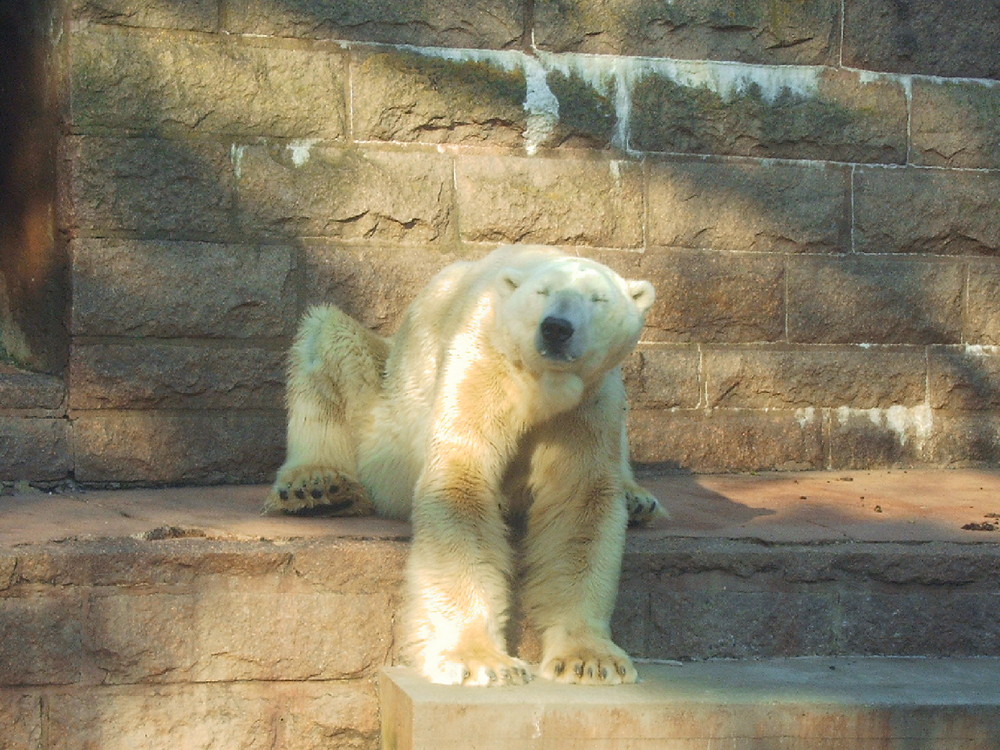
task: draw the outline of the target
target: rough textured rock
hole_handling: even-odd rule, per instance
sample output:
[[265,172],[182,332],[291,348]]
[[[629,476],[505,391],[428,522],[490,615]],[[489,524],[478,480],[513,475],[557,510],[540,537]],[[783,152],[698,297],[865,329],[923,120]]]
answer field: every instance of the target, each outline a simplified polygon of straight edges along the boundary
[[849,404],[856,408],[888,408],[894,405],[913,405],[925,402],[924,352],[907,350],[865,350],[857,348],[799,347],[773,347],[707,348],[703,354],[708,407],[769,409],[774,408],[808,408],[835,407]]
[[736,4],[712,0],[678,3],[636,3],[625,0],[595,0],[591,2],[569,2],[565,0],[539,0],[534,3],[535,41],[541,48],[556,51],[576,51],[595,54],[619,54],[657,57],[696,58],[777,64],[828,64],[835,61],[836,38],[839,25],[839,4],[828,0],[762,2],[757,0]]
[[906,160],[907,112],[904,90],[899,82],[878,79],[863,83],[858,73],[826,71],[818,77],[815,92],[805,93],[784,86],[772,99],[753,83],[728,95],[704,85],[682,85],[655,74],[639,80],[633,93],[633,114],[630,147],[643,151],[713,154],[886,163],[902,163]]
[[661,252],[643,254],[639,274],[653,283],[657,290],[658,300],[647,316],[646,338],[651,341],[749,342],[782,340],[785,331],[784,278],[784,262],[779,258],[763,254],[746,254],[707,252]]
[[650,168],[648,194],[648,242],[654,246],[760,252],[838,252],[847,248],[849,241],[849,193],[846,173],[839,168],[789,166],[680,161],[653,163]]
[[996,294],[1000,286],[1000,268],[993,262],[970,263],[967,308],[964,340],[974,345],[1000,345],[1000,295]]
[[70,431],[68,421],[60,418],[32,418],[17,416],[0,416],[0,471],[0,480],[59,480],[67,477],[74,466],[70,448]]
[[979,78],[1000,78],[1000,57],[994,53],[1000,46],[1000,9],[994,1],[977,2],[968,6],[969,15],[957,12],[957,6],[947,0],[919,0],[903,3],[892,0],[846,0],[845,9],[843,51],[843,64],[864,69],[942,76],[955,76]]
[[964,287],[964,273],[962,264],[888,257],[869,256],[836,258],[798,257],[790,260],[788,270],[788,335],[790,340],[804,343],[947,344],[960,342],[962,333],[962,298]]
[[163,134],[220,133],[235,136],[265,135],[298,138],[338,139],[345,137],[347,124],[346,95],[346,54],[336,51],[300,50],[265,47],[219,38],[209,42],[203,38],[178,40],[164,35],[153,40],[132,33],[79,33],[72,36],[73,84],[73,121],[75,129],[106,130]]
[[283,349],[264,349],[252,346],[215,346],[166,344],[149,342],[137,342],[129,345],[109,344],[78,345],[72,350],[69,373],[73,386],[70,409],[263,409],[280,410],[283,405],[285,373],[285,355]]
[[700,370],[701,357],[695,346],[678,346],[650,345],[639,348],[626,363],[623,369],[630,402],[634,408],[696,408],[699,404],[701,395]]
[[315,39],[332,39],[413,45],[504,49],[519,44],[523,33],[523,9],[520,0],[475,0],[460,2],[448,0],[431,4],[406,0],[392,0],[374,4],[365,0],[350,0],[332,3],[321,0],[287,0],[278,5],[262,0],[235,0],[229,4],[222,28],[232,33]]
[[71,317],[73,333],[78,336],[115,336],[169,338],[234,338],[291,336],[297,319],[297,293],[292,249],[284,246],[260,246],[134,240],[80,239],[71,244],[74,291]]
[[217,31],[218,23],[218,0],[188,0],[181,7],[173,0],[72,0],[74,17],[97,23],[135,27],[178,29],[209,32]]
[[975,82],[955,82],[933,79],[915,78],[912,83],[913,95],[911,130],[914,163],[930,166],[995,169],[1000,168],[1000,86]]
[[993,352],[966,347],[935,347],[930,350],[928,358],[928,386],[930,405],[937,409],[984,410],[1000,408],[1000,356]]
[[631,161],[601,161],[503,157],[460,157],[457,161],[457,201],[462,239],[473,242],[519,242],[600,247],[639,247],[642,242],[643,204],[641,166]]
[[1000,255],[1000,228],[996,219],[997,196],[1000,192],[1000,175],[990,172],[945,173],[937,170],[897,169],[860,169],[855,176],[854,203],[855,230],[854,234],[855,250],[868,253],[923,253],[957,255]]
[[372,241],[382,243],[426,244],[450,240],[453,225],[452,190],[452,166],[449,158],[434,154],[412,154],[396,152],[361,151],[320,146],[270,145],[241,147],[235,158],[239,172],[239,223],[248,234],[278,241],[303,236]]

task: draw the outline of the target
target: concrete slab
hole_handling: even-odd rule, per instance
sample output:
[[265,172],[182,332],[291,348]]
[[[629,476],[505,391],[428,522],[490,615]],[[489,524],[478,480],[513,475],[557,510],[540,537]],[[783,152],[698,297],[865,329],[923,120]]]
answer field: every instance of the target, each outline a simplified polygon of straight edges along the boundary
[[379,678],[382,707],[382,746],[384,750],[485,750],[519,748],[656,749],[685,750],[697,748],[816,750],[922,748],[995,750],[1000,747],[1000,659],[804,658],[761,661],[724,661],[693,663],[682,666],[641,663],[639,685],[612,687],[561,686],[537,679],[524,687],[490,689],[435,686],[400,666],[384,670]]
[[[740,539],[796,543],[840,541],[897,541],[1000,542],[1000,531],[962,529],[969,524],[1000,527],[1000,470],[916,470],[778,473],[751,475],[671,475],[646,478],[642,482],[659,496],[674,517],[654,528],[634,531],[632,537],[638,541],[672,537]],[[0,496],[0,545],[15,545],[72,539],[150,535],[201,536],[212,538],[255,539],[315,538],[337,536],[356,538],[406,538],[410,532],[408,524],[372,518],[344,519],[261,517],[258,512],[267,488],[259,486],[225,486],[66,492],[59,494],[32,493]]]

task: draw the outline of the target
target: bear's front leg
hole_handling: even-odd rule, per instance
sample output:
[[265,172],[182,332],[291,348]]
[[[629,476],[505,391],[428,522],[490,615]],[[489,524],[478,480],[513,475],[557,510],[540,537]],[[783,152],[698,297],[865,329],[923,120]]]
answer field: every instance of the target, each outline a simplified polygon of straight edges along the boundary
[[407,569],[407,653],[416,668],[431,681],[440,684],[482,685],[522,684],[531,679],[527,664],[507,654],[504,637],[509,605],[509,585],[512,565],[511,552],[500,508],[499,494],[483,481],[473,465],[458,466],[453,462],[432,461],[435,476],[425,477],[418,484],[413,507],[413,541]]

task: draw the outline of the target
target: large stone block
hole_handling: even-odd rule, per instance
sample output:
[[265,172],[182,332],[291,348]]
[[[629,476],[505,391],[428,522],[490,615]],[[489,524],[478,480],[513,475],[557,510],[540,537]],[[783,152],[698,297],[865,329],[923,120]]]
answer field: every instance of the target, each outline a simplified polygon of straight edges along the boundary
[[[924,446],[923,453],[926,461],[936,465],[950,467],[975,466],[996,466],[1000,461],[1000,412],[995,409],[970,412],[952,412],[942,411],[933,413],[934,432]],[[982,521],[977,518],[970,518],[969,521]]]
[[831,410],[829,422],[829,464],[831,469],[861,469],[873,467],[910,466],[928,459],[928,448],[938,429],[935,414],[927,404],[912,406],[897,405],[887,408],[856,408],[844,406]]
[[973,347],[932,347],[928,354],[928,388],[930,405],[935,409],[969,410],[1000,409],[1000,357],[994,352]]
[[265,349],[253,346],[211,346],[144,342],[132,344],[78,344],[71,351],[69,376],[71,381],[70,409],[282,409],[285,377],[285,357],[282,349]]
[[975,82],[957,82],[934,79],[914,78],[912,82],[912,105],[911,134],[914,164],[968,168],[1000,168],[1000,85]]
[[367,326],[384,335],[389,335],[395,332],[405,310],[433,275],[450,263],[464,257],[450,251],[419,248],[349,247],[313,240],[305,243],[305,298],[308,303],[319,304],[334,303]]
[[948,0],[918,0],[902,3],[897,0],[846,0],[843,36],[843,64],[862,69],[933,75],[981,78],[1000,78],[1000,56],[994,53],[1000,46],[1000,6],[991,0],[983,0],[958,6]]
[[110,230],[135,232],[142,236],[200,240],[232,236],[235,199],[235,175],[229,147],[219,143],[148,138],[109,138],[88,136],[63,138],[61,156],[66,170],[60,198],[63,229],[75,229],[82,234],[101,234]]
[[424,3],[401,0],[373,3],[366,0],[343,0],[333,3],[323,0],[286,0],[278,5],[264,0],[234,0],[228,3],[222,28],[231,33],[314,39],[328,39],[426,46],[503,49],[519,45],[523,35],[523,9],[520,0],[473,0]]
[[970,263],[967,306],[965,325],[964,341],[976,345],[1000,345],[1000,295],[996,294],[1000,286],[1000,264],[994,260]]
[[0,410],[23,410],[38,416],[61,416],[64,411],[66,388],[63,379],[55,376],[17,370],[13,368],[7,369],[0,363]]
[[657,290],[658,300],[648,314],[645,338],[651,341],[735,342],[778,341],[785,336],[784,265],[782,258],[761,254],[672,251],[648,251],[642,256],[639,275],[651,281]]
[[187,337],[202,338],[284,337],[292,334],[299,313],[292,250],[284,246],[258,246],[134,240],[80,239],[71,243],[73,286],[71,325],[75,336],[114,336],[171,338]]
[[3,728],[3,747],[7,750],[38,750],[44,747],[42,740],[43,735],[42,722],[43,700],[41,695],[22,689],[13,688],[0,690],[0,724]]
[[83,629],[80,615],[84,607],[84,598],[79,591],[59,591],[45,597],[6,597],[0,600],[0,685],[13,686],[74,684],[82,680],[86,669],[86,661],[83,649]]
[[337,139],[345,137],[347,124],[346,87],[346,53],[330,50],[301,50],[256,46],[243,40],[192,38],[97,32],[71,35],[73,127],[79,131],[125,131],[159,134],[217,133],[235,136],[266,136]]
[[831,64],[836,62],[840,4],[831,0],[820,0],[764,2],[755,0],[735,4],[718,0],[698,0],[681,3],[635,3],[628,0],[593,0],[586,2],[569,2],[565,0],[538,0],[534,5],[534,38],[537,45],[548,50],[655,57],[725,60],[777,64]]
[[718,658],[729,659],[832,654],[835,649],[833,633],[838,610],[835,597],[827,593],[755,591],[692,591],[654,590],[651,594],[652,621],[646,649],[660,658],[688,659]]
[[643,240],[643,194],[641,165],[631,161],[575,160],[506,157],[459,157],[457,163],[457,188],[461,238],[471,242],[529,242],[559,245],[582,245],[594,247],[641,247]]
[[211,683],[155,686],[129,685],[54,694],[48,703],[48,739],[52,747],[74,747],[89,750],[131,750],[138,747],[154,750],[183,747],[223,750],[238,748],[262,750],[276,746],[301,750],[325,745],[346,748],[372,748],[377,746],[378,702],[369,684],[333,681],[318,681],[309,683],[290,682]]
[[854,201],[854,239],[856,251],[868,253],[914,253],[1000,255],[1000,223],[996,222],[997,196],[1000,192],[1000,175],[992,173],[905,169],[859,169],[855,176]]
[[693,408],[699,405],[701,391],[700,372],[701,356],[696,347],[690,345],[680,346],[649,345],[640,347],[625,364],[623,370],[630,402],[634,407],[653,408]]
[[248,145],[235,148],[234,158],[239,176],[239,224],[250,234],[272,239],[319,237],[387,243],[419,244],[447,242],[453,239],[452,163],[449,157],[437,154],[346,149],[295,144],[287,146]]
[[[806,80],[790,76],[786,82],[770,71],[767,78],[753,69],[741,73],[718,69],[707,74],[667,75],[650,74],[638,80],[633,91],[630,147],[642,151],[736,155],[859,162],[902,163],[906,160],[907,108],[903,84],[887,79],[862,79],[859,73],[825,70]],[[738,83],[730,84],[727,78],[734,78]]]
[[172,0],[73,0],[72,11],[74,18],[100,24],[153,28],[178,29],[206,32],[217,31],[220,0],[186,0],[182,5]]
[[722,348],[706,347],[703,353],[708,408],[809,408],[849,405],[856,408],[888,408],[897,404],[911,406],[925,402],[926,378],[925,352],[906,350],[815,347],[742,347]]
[[195,412],[135,411],[102,410],[78,412],[73,416],[72,443],[76,469],[75,478],[82,482],[103,483],[175,483],[179,482],[222,483],[265,482],[271,480],[283,454],[285,425],[284,413],[277,411],[243,412],[217,411]]
[[965,283],[963,266],[958,263],[900,257],[849,257],[831,258],[798,256],[788,260],[788,336],[791,341],[806,343],[905,344],[948,344],[961,342],[962,328],[962,299]]
[[517,147],[523,145],[523,134],[527,126],[527,114],[523,106],[526,90],[525,76],[521,70],[508,72],[481,62],[448,60],[406,51],[378,52],[357,51],[354,58],[352,72],[354,138],[361,140],[477,144]]
[[70,447],[68,420],[59,418],[46,418],[8,417],[0,416],[0,480],[64,480],[74,468]]
[[656,163],[650,167],[648,197],[648,244],[670,247],[760,252],[842,252],[849,246],[849,178],[842,169],[810,166],[743,164],[680,161]]
[[628,419],[633,462],[704,472],[742,472],[772,469],[783,470],[821,469],[826,464],[822,421],[819,417],[808,418],[793,410],[682,410],[632,409]]

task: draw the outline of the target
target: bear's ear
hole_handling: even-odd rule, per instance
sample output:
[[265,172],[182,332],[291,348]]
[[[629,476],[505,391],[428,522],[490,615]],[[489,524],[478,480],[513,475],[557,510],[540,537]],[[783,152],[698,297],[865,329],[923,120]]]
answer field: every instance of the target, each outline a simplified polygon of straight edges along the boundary
[[517,289],[523,281],[523,272],[517,269],[509,268],[503,270],[501,277],[504,292],[509,293]]
[[627,280],[627,284],[628,294],[636,305],[640,313],[645,313],[652,305],[655,299],[655,292],[651,283],[644,280]]

